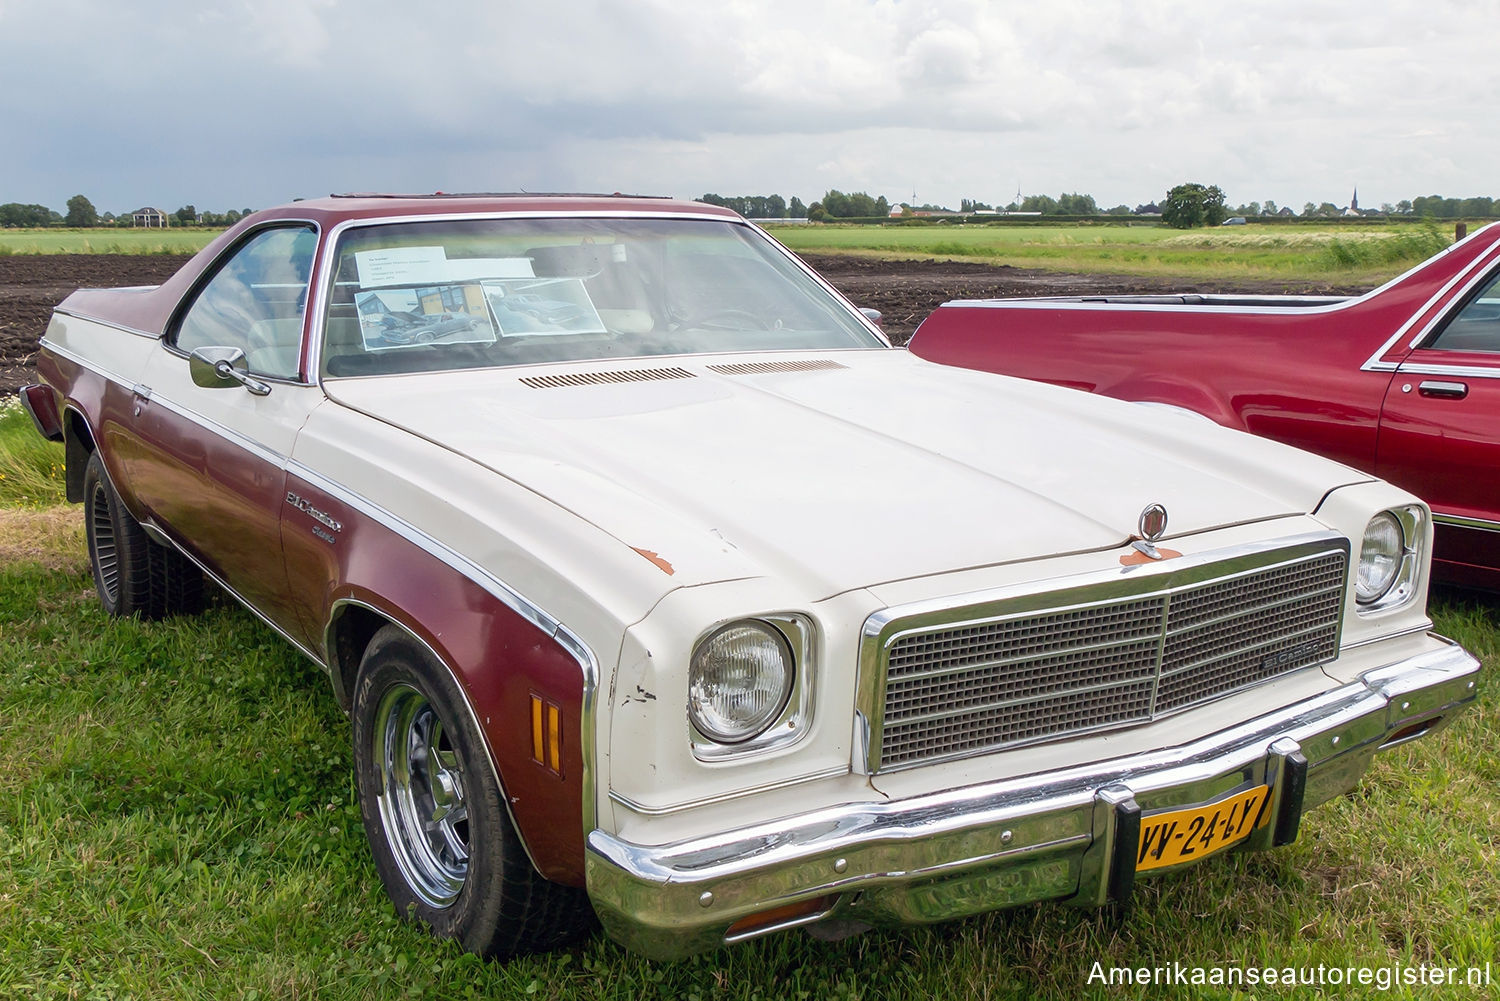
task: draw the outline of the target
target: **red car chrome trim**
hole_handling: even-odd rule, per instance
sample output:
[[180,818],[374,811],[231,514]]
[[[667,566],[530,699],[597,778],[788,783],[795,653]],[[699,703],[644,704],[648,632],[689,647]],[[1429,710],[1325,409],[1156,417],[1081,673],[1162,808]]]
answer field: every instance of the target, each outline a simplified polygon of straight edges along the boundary
[[85,359],[79,355],[50,342],[45,337],[38,343],[41,349],[62,358],[79,367],[98,375],[107,381],[126,388],[131,384],[126,378],[91,361]]
[[1393,368],[1400,373],[1426,375],[1444,375],[1484,379],[1500,379],[1500,368],[1485,368],[1466,366],[1419,363],[1404,363]]
[[556,636],[563,627],[559,621],[504,582],[446,545],[372,501],[295,460],[288,463],[288,472],[330,494],[462,574],[532,624],[551,636]]
[[[1444,299],[1453,288],[1468,279],[1464,292],[1483,276],[1474,274],[1500,255],[1500,242],[1463,267],[1445,283],[1396,330],[1367,360],[1361,367],[1361,371],[1392,371],[1396,364],[1380,360],[1425,316]],[[1496,224],[1492,223],[1478,230],[1463,241],[1448,248],[1444,252],[1417,265],[1366,295],[1371,297],[1401,282],[1416,272],[1474,239]],[[1443,312],[1431,320],[1410,342],[1407,349],[1414,349],[1430,332],[1432,326],[1447,315]]]
[[1461,516],[1441,514],[1434,512],[1432,518],[1434,522],[1481,531],[1500,533],[1500,522]]

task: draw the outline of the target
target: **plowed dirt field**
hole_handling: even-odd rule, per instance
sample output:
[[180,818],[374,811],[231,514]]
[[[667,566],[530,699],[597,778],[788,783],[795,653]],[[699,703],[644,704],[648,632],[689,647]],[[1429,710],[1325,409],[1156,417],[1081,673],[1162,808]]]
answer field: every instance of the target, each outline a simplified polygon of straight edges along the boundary
[[[805,259],[857,305],[881,310],[885,332],[897,343],[905,343],[922,319],[937,305],[948,300],[1023,296],[1183,292],[1277,294],[1357,294],[1367,287],[1256,282],[1190,282],[1126,276],[1064,274],[977,263],[930,260],[890,261],[859,257],[807,255]],[[32,365],[38,339],[45,330],[51,308],[77,287],[112,287],[159,284],[189,259],[184,255],[0,255],[0,394],[12,393],[34,378]]]

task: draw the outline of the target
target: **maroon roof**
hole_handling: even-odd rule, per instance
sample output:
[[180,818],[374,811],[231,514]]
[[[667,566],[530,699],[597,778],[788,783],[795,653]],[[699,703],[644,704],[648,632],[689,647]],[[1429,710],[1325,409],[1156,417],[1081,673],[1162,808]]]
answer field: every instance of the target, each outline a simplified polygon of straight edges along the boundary
[[325,198],[303,200],[253,213],[235,228],[277,217],[309,219],[326,228],[348,220],[398,216],[501,213],[506,212],[574,212],[610,214],[629,212],[714,214],[737,219],[732,211],[704,203],[667,198],[626,195],[576,194],[436,194],[430,195],[395,195],[373,194],[336,195]]

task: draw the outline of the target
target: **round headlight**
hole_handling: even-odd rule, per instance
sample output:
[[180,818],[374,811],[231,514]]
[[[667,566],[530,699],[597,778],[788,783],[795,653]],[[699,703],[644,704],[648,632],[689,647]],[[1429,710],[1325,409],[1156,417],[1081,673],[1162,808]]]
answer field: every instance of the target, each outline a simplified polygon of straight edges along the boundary
[[793,656],[785,638],[771,625],[746,619],[719,628],[698,644],[690,661],[688,710],[691,721],[703,735],[722,743],[738,743],[760,734],[779,716],[791,692],[794,670]]
[[1405,549],[1404,533],[1398,520],[1391,512],[1382,512],[1371,519],[1366,528],[1360,550],[1356,581],[1356,600],[1367,605],[1384,597],[1398,577]]

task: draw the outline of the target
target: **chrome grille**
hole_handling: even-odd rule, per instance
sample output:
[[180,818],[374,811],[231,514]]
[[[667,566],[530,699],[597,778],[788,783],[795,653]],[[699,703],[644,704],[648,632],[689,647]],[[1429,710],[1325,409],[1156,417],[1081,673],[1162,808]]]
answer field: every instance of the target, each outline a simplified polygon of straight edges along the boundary
[[1243,560],[1201,564],[1182,574],[1166,573],[1131,585],[1147,593],[1117,597],[1118,582],[1025,596],[1025,610],[1006,613],[1004,601],[977,609],[990,614],[937,628],[908,628],[897,618],[882,632],[883,703],[872,707],[880,724],[875,759],[882,769],[974,753],[1096,729],[1138,723],[1328,660],[1336,656],[1347,569],[1347,547],[1326,545],[1259,553],[1248,571]]

